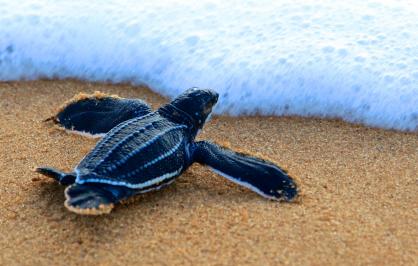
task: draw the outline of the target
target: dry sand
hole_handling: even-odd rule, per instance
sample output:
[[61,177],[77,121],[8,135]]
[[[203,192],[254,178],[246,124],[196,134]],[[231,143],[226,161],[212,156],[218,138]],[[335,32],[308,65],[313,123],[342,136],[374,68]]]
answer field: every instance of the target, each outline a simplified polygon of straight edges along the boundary
[[278,161],[297,177],[302,194],[297,203],[278,203],[267,200],[222,178],[199,165],[194,165],[169,188],[142,196],[132,203],[118,206],[110,215],[97,217],[80,216],[69,212],[63,207],[64,187],[33,172],[34,166],[47,165],[66,170],[72,169],[97,141],[54,129],[42,120],[50,116],[58,106],[78,92],[92,92],[97,90],[122,96],[143,98],[155,108],[167,100],[145,88],[122,85],[105,85],[67,80],[6,83],[0,84],[0,265],[156,264],[163,265],[197,264],[226,265],[242,264],[269,265],[291,264],[296,265],[418,265],[418,135],[363,127],[336,121],[304,118],[262,117],[215,117],[206,126],[201,137],[218,141],[229,141],[232,146],[262,153]]

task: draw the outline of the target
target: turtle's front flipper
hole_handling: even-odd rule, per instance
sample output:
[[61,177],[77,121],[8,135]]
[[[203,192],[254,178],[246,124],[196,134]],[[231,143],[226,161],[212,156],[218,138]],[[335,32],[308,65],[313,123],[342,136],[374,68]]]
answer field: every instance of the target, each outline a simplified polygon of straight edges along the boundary
[[286,172],[276,165],[266,160],[254,157],[248,154],[235,152],[227,148],[219,146],[213,143],[205,141],[195,142],[194,157],[194,161],[207,165],[219,174],[236,183],[246,187],[263,196],[269,199],[290,201],[296,197],[297,193],[296,184]]
[[151,108],[143,101],[139,99],[126,99],[108,95],[96,91],[94,94],[89,95],[80,93],[66,103],[64,105],[55,116],[50,119],[67,129],[77,131],[83,133],[88,133],[92,135],[101,135],[106,133],[121,122],[128,120],[132,118],[142,116],[152,112]]
[[73,173],[65,173],[53,168],[47,167],[38,167],[37,169],[36,167],[36,172],[52,178],[59,182],[60,184],[65,185],[69,185],[74,183],[76,178],[75,174]]
[[75,184],[68,187],[65,191],[66,200],[64,205],[71,211],[79,214],[92,215],[97,215],[109,213],[113,208],[115,204],[126,198],[136,194],[135,190],[127,188],[103,184],[87,183],[83,184]]

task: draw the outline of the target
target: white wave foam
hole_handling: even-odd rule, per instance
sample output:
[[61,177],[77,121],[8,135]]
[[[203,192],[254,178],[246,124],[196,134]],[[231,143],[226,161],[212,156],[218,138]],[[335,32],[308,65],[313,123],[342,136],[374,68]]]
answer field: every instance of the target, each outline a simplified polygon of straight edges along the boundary
[[321,1],[293,0],[271,1],[147,1],[58,1],[36,0],[10,1],[0,0],[0,80],[34,79],[40,77],[78,78],[99,81],[146,83],[158,92],[171,97],[192,86],[209,87],[218,90],[221,96],[216,113],[226,112],[233,115],[258,113],[265,114],[334,117],[375,126],[415,131],[418,127],[418,7],[417,1],[382,1],[364,0],[340,1],[327,0]]

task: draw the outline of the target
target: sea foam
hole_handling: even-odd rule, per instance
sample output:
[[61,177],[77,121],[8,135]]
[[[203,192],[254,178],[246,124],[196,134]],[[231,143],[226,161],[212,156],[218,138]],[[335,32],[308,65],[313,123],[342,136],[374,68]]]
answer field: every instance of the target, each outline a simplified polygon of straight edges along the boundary
[[341,118],[347,121],[363,123],[374,126],[404,130],[418,130],[418,5],[417,1],[376,1],[372,0],[328,1],[287,0],[277,1],[220,1],[127,1],[57,1],[35,0],[12,1],[0,0],[0,80],[36,79],[40,77],[55,78],[76,78],[94,81],[129,82],[148,85],[159,93],[171,97],[192,86],[212,88],[220,92],[220,100],[215,112],[231,114],[297,115]]

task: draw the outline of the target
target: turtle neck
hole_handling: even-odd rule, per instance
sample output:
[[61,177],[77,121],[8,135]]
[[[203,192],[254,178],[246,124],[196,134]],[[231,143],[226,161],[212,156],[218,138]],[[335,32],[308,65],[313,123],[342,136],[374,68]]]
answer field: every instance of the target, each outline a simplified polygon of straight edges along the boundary
[[175,122],[187,125],[192,131],[197,131],[198,127],[197,123],[194,118],[184,111],[176,107],[171,104],[166,104],[159,108],[157,112],[159,113],[165,117]]

